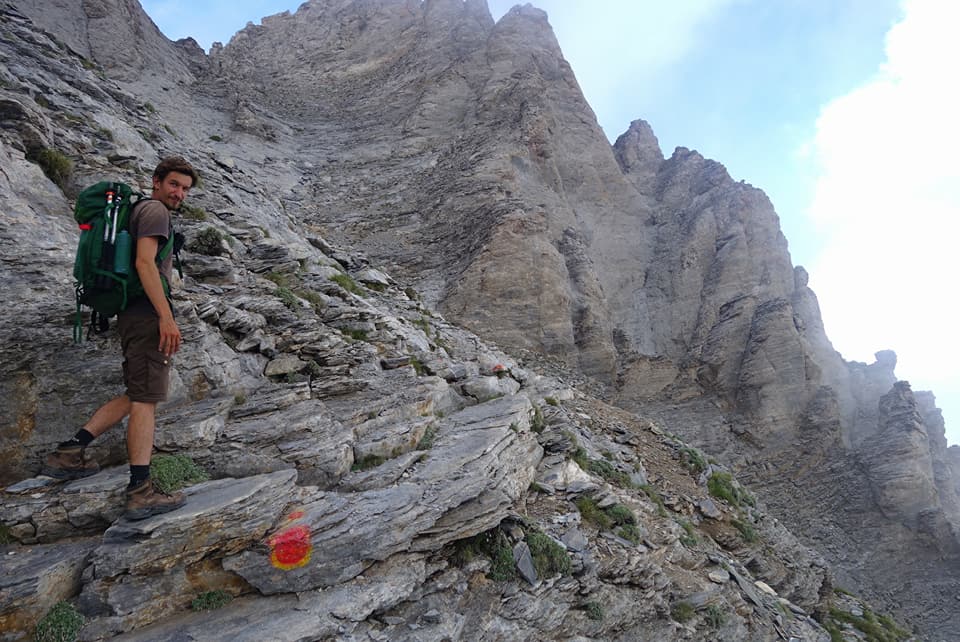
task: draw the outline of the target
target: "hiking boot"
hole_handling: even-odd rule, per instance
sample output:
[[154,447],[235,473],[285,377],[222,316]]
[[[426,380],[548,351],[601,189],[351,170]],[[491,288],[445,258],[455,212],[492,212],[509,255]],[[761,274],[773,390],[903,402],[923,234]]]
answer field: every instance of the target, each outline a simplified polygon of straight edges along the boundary
[[170,495],[155,488],[151,480],[148,479],[134,488],[126,490],[126,509],[123,516],[130,520],[140,520],[177,509],[183,506],[186,501],[184,494],[179,492]]
[[100,468],[97,463],[88,460],[85,456],[85,448],[78,446],[60,446],[47,456],[41,470],[41,474],[61,480],[69,480],[87,477],[99,472]]

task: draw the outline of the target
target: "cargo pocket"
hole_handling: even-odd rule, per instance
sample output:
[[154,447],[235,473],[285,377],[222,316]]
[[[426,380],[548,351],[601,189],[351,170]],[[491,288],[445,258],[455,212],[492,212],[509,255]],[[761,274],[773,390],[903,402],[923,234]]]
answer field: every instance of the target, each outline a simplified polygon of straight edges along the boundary
[[162,401],[166,399],[171,358],[157,351],[146,354],[146,378],[145,393],[143,401],[148,401],[153,402]]

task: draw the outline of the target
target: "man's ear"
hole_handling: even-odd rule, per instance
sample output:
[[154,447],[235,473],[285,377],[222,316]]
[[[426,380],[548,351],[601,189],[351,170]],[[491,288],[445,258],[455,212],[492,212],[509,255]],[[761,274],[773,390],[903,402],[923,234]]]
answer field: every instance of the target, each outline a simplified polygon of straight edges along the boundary
[[161,185],[161,182],[157,177],[153,177],[152,180],[153,190],[159,190]]

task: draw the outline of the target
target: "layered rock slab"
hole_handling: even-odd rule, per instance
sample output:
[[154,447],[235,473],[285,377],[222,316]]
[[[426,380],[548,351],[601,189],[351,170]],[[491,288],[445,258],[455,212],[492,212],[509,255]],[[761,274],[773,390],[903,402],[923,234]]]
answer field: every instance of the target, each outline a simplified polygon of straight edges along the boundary
[[310,562],[287,570],[278,567],[273,553],[262,548],[251,548],[225,559],[223,567],[241,576],[265,595],[327,587],[358,577],[371,563],[408,550],[436,550],[448,542],[476,534],[497,525],[531,482],[543,451],[529,431],[530,404],[526,397],[515,395],[468,408],[442,421],[434,447],[425,453],[425,460],[394,486],[350,493],[319,493],[293,509],[289,520],[272,534],[277,538],[296,531],[309,534]]

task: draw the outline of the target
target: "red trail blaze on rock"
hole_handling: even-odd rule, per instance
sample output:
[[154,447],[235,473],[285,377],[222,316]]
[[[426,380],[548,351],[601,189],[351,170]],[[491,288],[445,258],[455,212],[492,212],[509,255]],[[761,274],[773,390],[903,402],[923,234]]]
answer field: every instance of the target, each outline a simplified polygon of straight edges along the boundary
[[270,560],[274,567],[284,570],[290,570],[304,566],[310,561],[312,550],[312,545],[309,528],[305,525],[298,525],[280,531],[269,538],[268,542],[271,552]]

